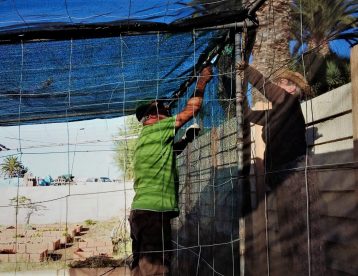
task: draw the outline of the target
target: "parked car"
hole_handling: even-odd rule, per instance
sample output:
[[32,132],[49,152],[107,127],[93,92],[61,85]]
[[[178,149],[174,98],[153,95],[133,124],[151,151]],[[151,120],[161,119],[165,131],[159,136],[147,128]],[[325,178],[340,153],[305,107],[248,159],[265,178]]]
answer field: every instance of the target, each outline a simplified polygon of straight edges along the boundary
[[112,180],[110,178],[106,177],[91,177],[93,178],[89,178],[85,181],[88,182],[98,182],[102,183],[107,182],[112,182]]
[[61,185],[72,184],[76,184],[73,181],[74,178],[75,177],[70,174],[66,174],[59,176],[53,181],[53,185]]

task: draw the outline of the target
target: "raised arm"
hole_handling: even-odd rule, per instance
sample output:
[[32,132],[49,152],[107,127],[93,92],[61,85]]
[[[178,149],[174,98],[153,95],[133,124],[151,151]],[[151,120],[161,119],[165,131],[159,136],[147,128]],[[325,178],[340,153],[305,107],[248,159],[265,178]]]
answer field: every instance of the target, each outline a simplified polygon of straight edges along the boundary
[[284,100],[285,95],[287,92],[283,89],[269,80],[264,77],[259,71],[249,65],[246,65],[244,69],[244,75],[251,84],[272,103],[282,103]]
[[178,114],[177,114],[175,126],[177,130],[192,118],[198,113],[201,107],[205,88],[207,83],[211,80],[212,76],[212,71],[211,66],[208,66],[203,69],[198,80],[196,89],[194,93],[193,97],[190,98],[187,103],[183,110]]
[[264,126],[266,122],[265,113],[267,111],[263,110],[251,110],[251,109],[247,112],[246,117],[246,119],[250,122],[259,125]]

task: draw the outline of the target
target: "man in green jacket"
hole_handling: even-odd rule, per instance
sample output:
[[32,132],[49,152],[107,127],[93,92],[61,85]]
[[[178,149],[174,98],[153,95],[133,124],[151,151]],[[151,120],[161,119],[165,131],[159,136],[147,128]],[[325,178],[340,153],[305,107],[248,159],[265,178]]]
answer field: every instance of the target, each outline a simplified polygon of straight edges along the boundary
[[[199,77],[194,95],[190,98],[182,111],[175,116],[171,116],[169,108],[161,101],[156,100],[138,107],[136,111],[137,119],[143,123],[143,128],[139,137],[134,155],[134,185],[135,195],[133,200],[129,219],[131,231],[133,258],[132,269],[132,275],[169,275],[171,252],[171,227],[170,220],[179,215],[178,200],[178,186],[174,147],[174,139],[176,131],[196,115],[200,110],[206,85],[211,79],[212,72],[210,67],[205,67]],[[179,152],[183,147],[183,140],[178,146]]]

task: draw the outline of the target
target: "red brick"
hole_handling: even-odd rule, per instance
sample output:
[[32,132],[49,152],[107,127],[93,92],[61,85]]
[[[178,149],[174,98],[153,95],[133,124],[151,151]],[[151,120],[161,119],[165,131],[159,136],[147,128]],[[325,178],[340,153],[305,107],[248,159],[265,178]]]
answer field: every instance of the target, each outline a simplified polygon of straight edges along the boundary
[[29,254],[23,253],[19,253],[21,254],[10,254],[8,255],[9,259],[10,264],[11,263],[20,262],[28,262],[29,260]]
[[10,254],[0,254],[0,262],[8,262],[9,260],[8,255]]
[[67,236],[64,235],[60,237],[56,237],[60,239],[60,243],[62,244],[66,244],[70,242],[70,238],[71,237]]
[[102,246],[100,247],[96,247],[96,251],[100,253],[102,253],[109,254],[113,252],[113,247],[111,246]]
[[93,244],[93,247],[102,247],[107,245],[107,242],[105,241],[97,241],[99,240],[95,241]]
[[0,251],[2,251],[3,253],[10,254],[8,253],[12,254],[16,252],[16,244],[12,243],[8,243],[4,244],[1,244],[0,247]]
[[42,262],[44,259],[44,255],[40,253],[33,253],[28,255],[30,255],[30,262]]
[[24,253],[19,253],[21,254],[16,254],[17,261],[24,262],[29,262],[30,260],[30,254]]
[[60,244],[60,239],[54,239],[56,240],[52,240],[52,244],[54,249],[52,250],[55,250],[60,249],[61,243]]
[[26,253],[26,245],[24,244],[18,244],[17,247],[17,251],[15,252],[20,253]]
[[84,242],[79,242],[79,246],[80,248],[87,247],[88,247],[88,243],[86,241]]
[[70,234],[73,239],[76,235],[78,233],[76,232],[76,228],[75,228],[71,230]]
[[76,231],[77,234],[81,233],[82,229],[83,229],[82,225],[76,225],[76,229],[75,227]]
[[78,256],[82,259],[87,259],[85,258],[91,257],[95,255],[94,252],[95,251],[90,250],[86,251],[88,250],[85,251],[79,248],[80,249],[78,249],[73,253]]
[[82,258],[78,253],[77,255],[74,251],[73,256],[73,260],[81,260]]
[[43,253],[41,252],[47,251],[47,245],[45,244],[27,244],[26,247],[26,253]]

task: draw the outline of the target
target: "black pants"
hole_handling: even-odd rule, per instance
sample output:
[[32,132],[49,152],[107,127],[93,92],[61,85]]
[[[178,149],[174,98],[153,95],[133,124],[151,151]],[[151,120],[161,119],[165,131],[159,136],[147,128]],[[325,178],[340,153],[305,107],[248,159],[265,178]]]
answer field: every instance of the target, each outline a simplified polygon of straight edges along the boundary
[[144,257],[152,264],[164,266],[169,270],[170,266],[172,244],[171,239],[171,226],[170,221],[175,215],[171,212],[158,212],[142,210],[132,210],[130,214],[129,221],[131,229],[133,259],[132,268],[133,269],[139,265],[139,261]]

